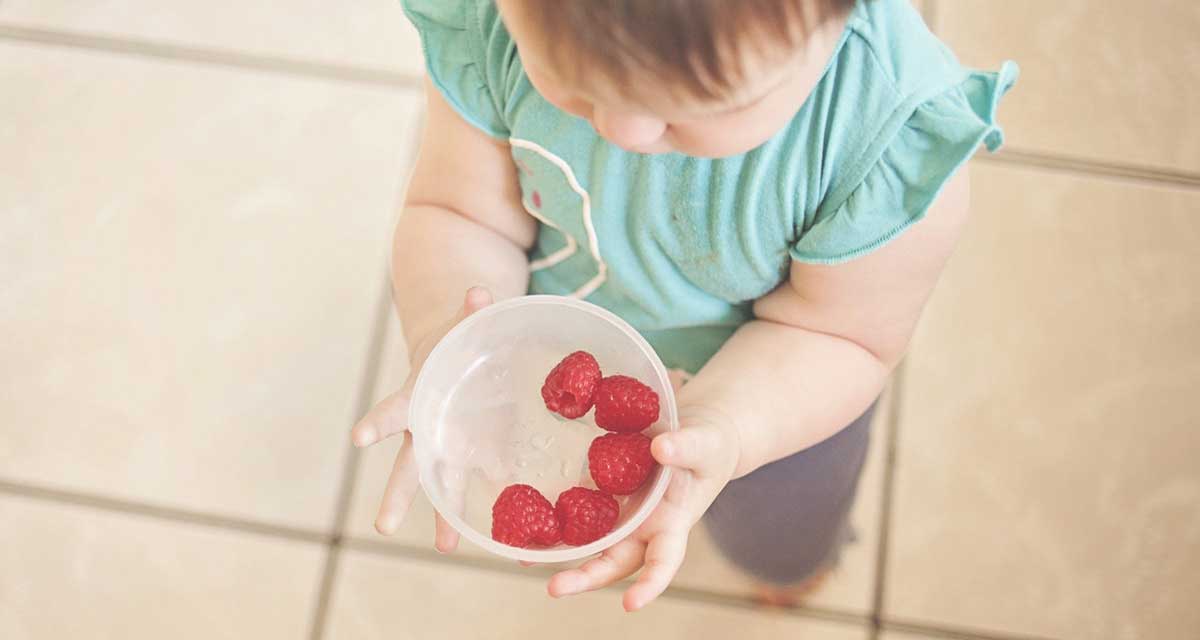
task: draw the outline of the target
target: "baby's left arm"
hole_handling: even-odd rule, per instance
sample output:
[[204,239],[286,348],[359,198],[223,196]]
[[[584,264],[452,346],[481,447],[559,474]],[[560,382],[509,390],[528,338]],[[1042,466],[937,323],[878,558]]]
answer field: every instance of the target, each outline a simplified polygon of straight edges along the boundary
[[924,219],[887,245],[866,256],[841,265],[825,266],[793,262],[789,283],[754,303],[757,320],[744,326],[680,393],[680,411],[720,413],[737,433],[740,452],[734,478],[821,442],[860,416],[880,393],[888,375],[902,358],[921,313],[962,230],[968,209],[969,179],[965,166],[948,182]]
[[890,372],[901,359],[922,310],[960,234],[966,216],[969,194],[967,169],[963,168],[949,181],[925,218],[886,246],[851,262],[830,267],[793,262],[788,283],[754,303],[757,319],[743,326],[678,394],[681,430],[656,437],[651,448],[657,460],[677,469],[663,502],[635,534],[577,569],[558,573],[549,584],[551,594],[557,596],[600,588],[645,567],[636,583],[627,590],[624,600],[626,610],[640,609],[666,589],[682,562],[689,531],[728,482],[759,467],[819,443],[859,417],[878,396]]

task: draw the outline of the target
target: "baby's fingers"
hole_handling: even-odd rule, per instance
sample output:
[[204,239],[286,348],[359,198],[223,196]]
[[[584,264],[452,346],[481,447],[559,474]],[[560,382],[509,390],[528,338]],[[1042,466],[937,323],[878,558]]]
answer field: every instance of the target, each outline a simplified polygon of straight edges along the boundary
[[406,432],[387,484],[375,524],[376,530],[383,535],[392,535],[403,521],[418,489],[418,472],[413,457],[413,449],[410,434]]
[[665,531],[654,536],[648,545],[646,550],[643,570],[637,581],[624,593],[623,604],[626,611],[635,611],[640,609],[663,593],[675,576],[682,564],[686,549],[687,535],[686,530],[681,532]]
[[405,430],[407,426],[407,418],[411,386],[407,384],[399,391],[392,394],[380,402],[373,408],[352,428],[351,435],[352,442],[358,447],[366,447],[390,436]]
[[453,552],[457,548],[460,538],[459,533],[438,513],[435,517],[435,548],[442,553],[448,553]]
[[601,588],[618,581],[634,573],[641,564],[644,547],[639,541],[627,538],[606,550],[599,556],[588,561],[578,568],[564,571],[554,575],[548,585],[548,594],[556,598],[576,594]]
[[440,506],[436,514],[434,547],[441,553],[450,553],[458,547],[459,534],[445,518],[441,509],[460,519],[464,517],[466,492],[468,487],[466,471],[461,467],[441,462],[436,468],[434,481],[441,497]]

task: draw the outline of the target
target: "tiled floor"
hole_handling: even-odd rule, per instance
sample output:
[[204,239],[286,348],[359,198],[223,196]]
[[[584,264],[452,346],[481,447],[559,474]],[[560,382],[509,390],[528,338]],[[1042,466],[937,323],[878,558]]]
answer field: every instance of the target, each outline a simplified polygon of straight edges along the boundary
[[1144,0],[1136,3],[1117,0],[1059,0],[1051,4],[1037,0],[937,0],[932,9],[935,29],[966,63],[987,68],[1006,56],[1018,60],[1023,70],[1019,85],[1005,104],[1003,119],[1011,138],[1011,150],[1078,158],[1097,163],[1151,167],[1165,172],[1195,176],[1200,170],[1200,122],[1193,115],[1200,111],[1200,93],[1193,88],[1200,74],[1200,11],[1195,3],[1170,0]]
[[0,584],[0,637],[8,639],[125,638],[302,638],[311,622],[309,612],[317,598],[325,551],[320,544],[216,527],[205,527],[148,516],[12,496],[0,496],[0,556],[4,569]]
[[535,576],[454,566],[442,563],[350,551],[343,556],[338,583],[333,594],[328,637],[349,639],[384,638],[422,639],[427,638],[541,638],[546,637],[603,638],[625,637],[670,640],[736,636],[749,640],[781,638],[819,638],[823,640],[865,640],[868,630],[863,626],[783,614],[767,614],[739,607],[715,606],[708,602],[670,598],[634,616],[621,613],[614,592],[602,592],[564,601],[551,601],[545,595],[543,582]]
[[[978,164],[976,169],[975,221],[925,318],[908,363],[901,406],[886,612],[899,617],[1056,637],[1169,638],[1200,628],[1200,584],[1200,412],[1186,399],[1200,380],[1200,191],[1033,171],[1021,167]],[[1130,224],[1130,211],[1142,211],[1137,224]]]
[[1008,152],[974,162],[974,220],[934,299],[881,417],[854,519],[861,535],[837,576],[805,611],[767,614],[748,605],[746,581],[696,532],[682,577],[661,603],[633,617],[620,613],[616,591],[553,603],[542,594],[544,572],[497,562],[472,549],[444,558],[429,551],[432,511],[422,500],[399,535],[384,541],[370,527],[393,448],[349,455],[345,429],[370,401],[398,386],[407,372],[402,345],[386,308],[384,258],[419,119],[419,58],[413,34],[392,0],[363,0],[351,10],[317,0],[186,3],[139,0],[0,0],[0,274],[0,584],[0,638],[541,638],[532,620],[572,630],[572,637],[882,639],[1193,638],[1200,622],[1200,411],[1189,395],[1200,381],[1200,170],[1193,113],[1200,110],[1200,10],[1188,3],[1064,2],[1054,3],[924,0],[925,14],[967,62],[992,68],[1005,56],[1023,63],[1023,79],[1001,111],[1011,138]]

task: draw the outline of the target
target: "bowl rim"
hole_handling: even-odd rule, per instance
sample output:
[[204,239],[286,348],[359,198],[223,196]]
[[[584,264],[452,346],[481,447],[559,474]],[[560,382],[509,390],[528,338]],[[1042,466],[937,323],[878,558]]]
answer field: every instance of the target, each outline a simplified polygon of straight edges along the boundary
[[[430,367],[423,366],[414,383],[408,417],[414,452],[414,463],[418,464],[421,488],[437,512],[461,535],[479,547],[504,557],[528,562],[543,563],[569,562],[600,553],[633,533],[646,519],[663,498],[672,475],[672,469],[664,465],[636,512],[622,525],[603,537],[587,545],[546,549],[525,549],[502,544],[472,527],[445,505],[444,501],[430,489],[425,467],[420,462],[419,452],[425,438],[412,418]],[[659,387],[664,391],[660,404],[663,413],[658,423],[671,431],[679,430],[677,410],[673,388],[668,371],[657,354],[641,334],[624,320],[606,309],[580,299],[562,296],[539,294],[516,297],[494,303],[472,314],[452,328],[434,347],[426,358],[425,363],[435,362],[438,354],[457,338],[494,316],[523,307],[544,305],[566,307],[598,317],[620,329],[650,362],[659,378]]]

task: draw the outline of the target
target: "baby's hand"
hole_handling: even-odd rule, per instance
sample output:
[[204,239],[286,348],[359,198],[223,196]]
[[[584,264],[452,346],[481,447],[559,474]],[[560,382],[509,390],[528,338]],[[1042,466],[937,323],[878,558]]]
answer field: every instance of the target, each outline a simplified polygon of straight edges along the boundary
[[[404,441],[398,453],[386,487],[375,526],[381,534],[390,535],[399,527],[418,489],[418,472],[413,456],[412,442],[407,423],[409,402],[416,378],[429,353],[447,332],[468,316],[492,303],[492,295],[488,290],[477,287],[467,291],[461,310],[437,330],[426,336],[412,350],[410,355],[411,371],[402,388],[379,403],[352,428],[351,437],[355,447],[365,447],[396,434],[403,433]],[[459,535],[438,513],[436,517],[435,547],[443,553],[452,551],[457,547]]]
[[625,610],[632,611],[642,608],[660,595],[674,578],[683,561],[689,533],[721,491],[732,478],[738,463],[739,445],[736,432],[724,417],[716,413],[693,411],[681,416],[681,430],[655,436],[650,450],[660,464],[673,467],[672,477],[662,501],[643,524],[630,536],[579,567],[555,574],[548,585],[548,593],[555,598],[602,588],[629,576],[641,568],[642,572],[636,582],[626,590],[623,600]]

